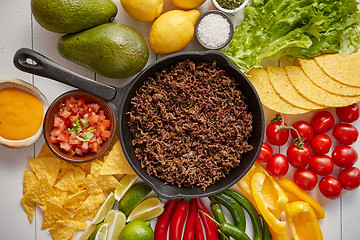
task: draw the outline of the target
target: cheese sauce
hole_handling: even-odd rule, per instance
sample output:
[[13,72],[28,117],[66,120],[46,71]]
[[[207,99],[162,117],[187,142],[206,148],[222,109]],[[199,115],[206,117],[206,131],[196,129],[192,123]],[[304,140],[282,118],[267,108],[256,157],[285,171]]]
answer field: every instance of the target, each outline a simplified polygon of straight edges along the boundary
[[0,137],[10,140],[20,140],[28,138],[34,135],[38,131],[41,126],[43,117],[44,108],[42,102],[36,97],[25,90],[13,87],[8,88],[0,89]]

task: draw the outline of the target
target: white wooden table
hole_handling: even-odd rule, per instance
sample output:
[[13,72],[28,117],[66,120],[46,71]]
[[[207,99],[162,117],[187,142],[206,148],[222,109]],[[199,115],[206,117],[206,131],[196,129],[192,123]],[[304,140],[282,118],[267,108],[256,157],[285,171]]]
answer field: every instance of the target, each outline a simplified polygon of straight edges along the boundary
[[[16,69],[12,62],[14,54],[19,48],[26,47],[39,52],[67,68],[92,79],[108,84],[120,87],[129,82],[132,78],[122,80],[105,78],[62,58],[56,50],[56,43],[61,34],[52,33],[40,27],[31,15],[30,0],[1,0],[0,11],[0,78],[19,78],[35,85],[45,94],[50,103],[62,93],[71,89],[69,86],[47,79],[22,72]],[[27,159],[36,156],[44,142],[43,138],[40,138],[37,143],[32,146],[22,149],[11,149],[0,145],[0,239],[8,240],[13,239],[45,240],[51,238],[47,230],[41,230],[42,215],[41,211],[37,210],[33,223],[29,224],[27,217],[21,206],[20,200],[22,196],[22,182],[24,170],[28,166]],[[346,191],[340,199],[330,200],[322,197],[317,187],[311,193],[324,207],[327,216],[320,223],[325,240],[353,240],[360,239],[360,229],[358,219],[360,215],[360,190],[350,192]],[[147,38],[151,24],[136,21],[124,12],[119,1],[115,0],[119,10],[115,22],[122,23],[133,27],[143,34]],[[291,124],[300,119],[310,120],[314,113],[309,113],[299,116],[285,116],[287,123]],[[194,39],[183,51],[200,50],[202,49]],[[198,10],[202,12],[213,8],[211,1],[207,0]],[[169,0],[165,0],[165,11],[176,8]],[[265,109],[267,122],[275,115],[272,111]],[[159,56],[150,51],[149,63],[155,61]],[[353,145],[360,154],[360,139]],[[286,146],[273,150],[285,153]],[[355,125],[360,130],[360,120],[356,120]],[[292,169],[287,176],[291,179]],[[336,168],[334,175],[340,170]],[[360,161],[355,165],[360,167]],[[234,19],[235,23],[240,19]],[[335,109],[330,109],[333,113]]]

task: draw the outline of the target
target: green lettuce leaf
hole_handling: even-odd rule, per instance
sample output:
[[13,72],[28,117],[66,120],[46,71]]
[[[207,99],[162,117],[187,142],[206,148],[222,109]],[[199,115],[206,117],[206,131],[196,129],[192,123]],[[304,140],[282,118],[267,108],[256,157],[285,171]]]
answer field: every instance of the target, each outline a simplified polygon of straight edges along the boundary
[[245,19],[240,25],[236,26],[232,40],[226,48],[221,51],[229,57],[239,69],[246,73],[253,67],[258,67],[263,58],[268,58],[277,59],[284,56],[299,58],[309,58],[317,56],[323,53],[333,53],[338,52],[343,55],[353,52],[360,48],[360,33],[357,27],[360,23],[360,19],[357,5],[359,4],[354,0],[344,0],[340,1],[330,0],[255,0],[249,5],[245,7]]

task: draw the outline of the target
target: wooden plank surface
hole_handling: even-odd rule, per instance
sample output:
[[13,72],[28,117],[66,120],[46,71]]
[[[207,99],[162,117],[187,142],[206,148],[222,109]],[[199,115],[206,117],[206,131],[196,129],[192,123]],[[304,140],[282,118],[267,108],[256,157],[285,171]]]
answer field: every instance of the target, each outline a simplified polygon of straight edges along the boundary
[[[62,93],[72,89],[68,86],[51,80],[21,72],[13,66],[12,59],[15,52],[18,48],[26,47],[36,50],[65,67],[77,73],[104,83],[120,87],[128,83],[132,78],[120,80],[107,78],[95,74],[89,70],[62,58],[56,50],[56,43],[61,34],[52,33],[42,28],[31,16],[30,0],[3,0],[0,9],[0,78],[20,78],[37,86],[46,96],[50,103]],[[27,159],[36,156],[44,142],[42,137],[35,145],[22,149],[9,149],[0,145],[0,207],[1,211],[0,218],[1,239],[18,239],[41,240],[52,239],[47,231],[40,230],[42,217],[42,213],[37,211],[33,224],[29,223],[20,203],[22,195],[22,180],[24,169],[28,166]],[[360,229],[356,218],[360,215],[360,191],[345,192],[339,200],[329,200],[324,198],[317,189],[310,192],[324,207],[326,214],[326,218],[320,221],[325,240],[353,240],[360,239]],[[115,1],[119,10],[115,22],[121,23],[132,26],[147,38],[151,23],[143,23],[133,19],[123,10],[119,1]],[[198,43],[194,40],[182,51],[200,50]],[[202,12],[213,8],[211,1],[208,1],[198,9]],[[300,116],[284,116],[289,125],[298,120]],[[165,11],[175,9],[170,0],[166,0]],[[267,123],[274,114],[271,110],[265,109]],[[161,56],[157,56],[151,51],[148,65]],[[285,146],[273,150],[277,152],[285,153],[290,142]],[[310,120],[314,113],[308,113],[300,117],[305,120]],[[353,146],[360,152],[359,139]],[[353,124],[360,130],[360,119]],[[235,21],[239,21],[239,16],[231,16]],[[293,170],[287,175],[290,179]],[[360,166],[359,161],[356,166]]]

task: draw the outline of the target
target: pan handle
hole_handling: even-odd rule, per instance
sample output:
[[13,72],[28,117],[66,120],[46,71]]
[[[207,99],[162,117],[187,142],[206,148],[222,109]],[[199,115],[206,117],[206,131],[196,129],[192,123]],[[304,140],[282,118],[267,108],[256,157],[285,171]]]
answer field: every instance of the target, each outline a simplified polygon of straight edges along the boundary
[[116,94],[116,88],[93,80],[82,76],[67,69],[59,65],[53,61],[39,53],[30,49],[26,48],[21,48],[15,53],[13,61],[15,66],[22,71],[41,76],[49,78],[57,81],[80,89],[96,95],[103,98],[108,101],[114,99]]

